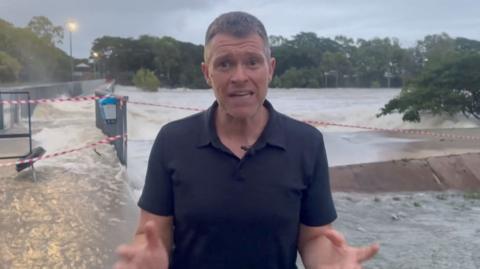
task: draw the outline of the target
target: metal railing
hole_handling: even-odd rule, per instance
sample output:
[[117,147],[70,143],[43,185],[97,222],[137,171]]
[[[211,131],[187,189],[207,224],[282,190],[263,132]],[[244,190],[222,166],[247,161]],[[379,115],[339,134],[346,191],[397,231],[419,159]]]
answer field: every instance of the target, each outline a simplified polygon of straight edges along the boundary
[[[31,109],[30,104],[4,104],[0,103],[0,144],[2,149],[0,152],[0,159],[4,159],[23,158],[32,153]],[[23,91],[12,92],[2,91],[0,94],[0,100],[10,101],[23,100],[30,100],[29,92],[21,92]],[[27,115],[26,117],[21,117],[22,114]]]
[[[79,81],[60,83],[41,84],[31,85],[0,86],[0,92],[28,92],[30,97],[32,100],[41,99],[49,99],[58,97],[62,96],[73,97],[83,95],[88,95],[93,94],[95,88],[101,85],[106,82],[103,80],[91,80],[87,81]],[[38,104],[31,104],[30,113],[33,113],[37,105]],[[26,112],[22,111],[21,117],[25,118],[27,117]]]
[[[7,88],[0,88],[0,100],[24,100],[53,99],[62,96],[75,97],[81,95],[92,95],[93,93],[100,98],[95,101],[96,126],[105,134],[110,137],[119,135],[123,137],[113,142],[118,158],[122,164],[127,165],[127,106],[128,96],[113,96],[114,88],[114,83],[105,84],[105,80],[95,80],[93,81],[80,81],[64,83],[37,85],[16,86]],[[2,147],[2,154],[9,156],[0,156],[0,159],[5,158],[11,158],[24,157],[32,153],[31,132],[31,123],[30,119],[37,104],[36,102],[24,104],[4,104],[0,103],[0,137],[14,139],[29,137],[29,147],[23,150],[22,155],[7,153],[6,147],[2,145],[13,144],[6,141],[0,140]],[[14,123],[24,122],[28,119],[28,133],[12,133]],[[115,100],[114,109],[112,109],[112,103],[107,106],[103,106],[101,102],[110,96],[111,100]],[[22,98],[16,97],[12,99],[12,94],[16,96],[23,94]],[[106,118],[106,115],[110,117],[114,114],[114,118]],[[108,107],[110,109],[107,114],[105,109]],[[18,146],[11,147],[18,149]]]

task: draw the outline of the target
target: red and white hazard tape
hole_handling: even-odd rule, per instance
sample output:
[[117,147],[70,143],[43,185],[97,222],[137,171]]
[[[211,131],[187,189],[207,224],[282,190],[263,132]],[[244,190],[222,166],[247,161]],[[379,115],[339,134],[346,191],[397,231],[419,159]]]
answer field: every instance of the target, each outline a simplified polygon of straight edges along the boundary
[[74,102],[78,102],[94,100],[100,99],[103,97],[93,96],[83,96],[81,97],[60,98],[50,99],[20,100],[0,100],[1,105],[2,104],[42,104],[49,103],[68,102],[66,101]]
[[[480,140],[480,137],[476,136],[469,136],[450,134],[433,132],[411,129],[394,129],[380,128],[356,125],[335,123],[326,121],[304,120],[307,123],[318,126],[335,126],[348,128],[363,129],[377,131],[409,134],[434,136],[436,137],[469,140]],[[71,101],[72,102],[79,102],[100,99],[104,97],[94,96],[84,96],[82,97],[48,99],[26,100],[0,100],[0,104],[39,104]],[[153,106],[174,109],[186,110],[200,112],[205,110],[203,109],[189,107],[169,105],[134,101],[127,101],[129,103],[134,104]],[[118,98],[122,102],[126,101],[126,100],[119,96],[112,96]]]
[[[43,104],[48,103],[69,102],[80,102],[94,100],[104,98],[100,96],[80,96],[78,97],[59,98],[47,99],[42,99],[20,100],[0,100],[0,104]],[[98,86],[95,90],[103,89],[107,89],[111,87],[113,83],[108,83],[110,84],[102,85]],[[123,98],[117,97],[118,99],[122,99]]]
[[16,161],[17,162],[0,163],[0,167],[10,166],[20,164],[29,163],[33,163],[40,160],[43,160],[60,156],[90,148],[94,148],[102,144],[108,144],[112,142],[120,139],[123,137],[127,137],[126,133],[125,135],[119,135],[105,138],[99,141],[89,144],[86,145],[82,147],[72,149],[45,155],[44,156],[35,158]]
[[455,135],[455,134],[440,133],[421,130],[409,129],[392,129],[372,127],[362,126],[358,125],[342,124],[330,122],[323,121],[305,120],[304,122],[317,126],[335,126],[349,128],[359,129],[363,129],[375,131],[386,132],[400,133],[418,135],[423,135],[439,137],[443,138],[447,138],[467,140],[480,140],[480,137],[476,136]]
[[[386,132],[401,133],[419,135],[435,136],[436,137],[457,139],[468,140],[480,140],[480,137],[476,136],[470,136],[458,135],[442,133],[432,132],[420,130],[410,129],[392,129],[372,127],[358,125],[344,124],[323,121],[307,120],[303,120],[303,122],[313,125],[318,126],[335,126],[348,128],[361,129],[376,131]],[[136,104],[154,106],[167,108],[187,110],[194,111],[203,111],[203,109],[188,107],[177,106],[158,104],[141,102],[129,101],[129,103]]]

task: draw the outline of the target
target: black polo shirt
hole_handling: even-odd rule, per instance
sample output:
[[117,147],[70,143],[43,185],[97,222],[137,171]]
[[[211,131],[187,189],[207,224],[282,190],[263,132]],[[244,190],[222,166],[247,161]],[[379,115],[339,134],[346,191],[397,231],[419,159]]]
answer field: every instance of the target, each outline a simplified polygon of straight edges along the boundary
[[151,150],[144,189],[138,204],[143,209],[154,214],[174,217],[174,247],[170,269],[296,269],[297,241],[300,223],[312,226],[322,226],[334,221],[336,214],[330,190],[327,160],[322,135],[316,128],[276,112],[269,102],[264,101],[269,113],[267,125],[259,138],[241,160],[221,143],[215,129],[215,112],[218,106],[215,102],[208,110],[167,124],[160,131]]

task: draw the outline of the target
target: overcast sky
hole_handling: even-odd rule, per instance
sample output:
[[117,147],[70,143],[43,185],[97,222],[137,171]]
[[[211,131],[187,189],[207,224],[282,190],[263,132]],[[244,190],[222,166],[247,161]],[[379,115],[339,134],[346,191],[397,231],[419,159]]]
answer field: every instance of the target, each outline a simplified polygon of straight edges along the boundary
[[[105,35],[136,38],[144,34],[156,36],[171,36],[178,40],[201,44],[208,24],[217,16],[225,11],[240,10],[250,12],[264,22],[269,35],[281,35],[288,38],[302,31],[315,32],[318,36],[331,37],[342,35],[354,38],[398,37],[403,47],[414,46],[416,40],[423,39],[424,35],[445,32],[454,37],[464,37],[480,40],[480,0],[335,0],[297,0],[293,1],[283,0],[217,0],[104,0],[0,0],[0,18],[8,21],[19,27],[24,27],[33,16],[45,15],[56,25],[64,26],[67,20],[74,19],[79,23],[79,29],[73,35],[73,56],[85,58],[89,56],[93,40]],[[61,48],[68,51],[68,33],[66,33],[64,43]]]

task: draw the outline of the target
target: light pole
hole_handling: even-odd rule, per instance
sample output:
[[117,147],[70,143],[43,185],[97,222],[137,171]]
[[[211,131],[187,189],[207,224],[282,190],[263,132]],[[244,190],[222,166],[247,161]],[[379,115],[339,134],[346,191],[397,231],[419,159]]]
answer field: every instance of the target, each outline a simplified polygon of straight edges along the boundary
[[390,88],[391,84],[391,80],[394,76],[393,77],[392,69],[393,63],[391,62],[389,62],[389,66],[387,71],[386,71],[384,75],[387,79],[387,87]]
[[97,69],[96,62],[99,55],[97,52],[93,52],[92,54],[93,58],[93,75],[94,77],[92,78],[96,79],[97,77]]
[[70,53],[71,61],[71,79],[73,82],[74,66],[74,61],[72,53],[72,32],[76,31],[77,27],[77,23],[74,21],[68,21],[66,26],[69,32]]

